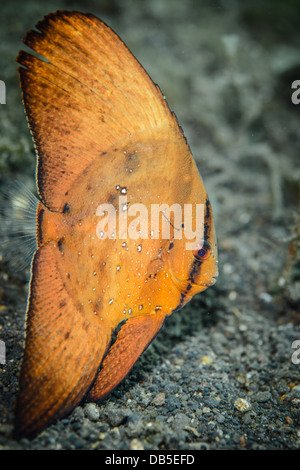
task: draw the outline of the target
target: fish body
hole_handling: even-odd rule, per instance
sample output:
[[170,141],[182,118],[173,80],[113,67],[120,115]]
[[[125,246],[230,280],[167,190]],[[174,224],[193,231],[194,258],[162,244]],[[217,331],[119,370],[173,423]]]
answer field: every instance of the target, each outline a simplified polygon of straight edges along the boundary
[[[30,31],[23,42],[43,56],[44,60],[21,51],[19,55],[21,85],[26,113],[37,151],[37,183],[40,200],[37,205],[37,250],[33,258],[26,324],[26,339],[16,411],[16,435],[31,437],[68,412],[87,394],[90,400],[100,400],[122,380],[162,326],[167,316],[182,307],[197,293],[214,284],[217,273],[217,248],[211,208],[203,183],[183,133],[160,91],[116,34],[96,17],[75,12],[55,12],[37,24],[37,31]],[[193,248],[187,245],[192,241],[182,214],[197,207],[203,209],[200,226],[192,222]],[[121,322],[122,326],[115,343],[111,344],[112,334]],[[153,208],[161,215],[153,221]]]

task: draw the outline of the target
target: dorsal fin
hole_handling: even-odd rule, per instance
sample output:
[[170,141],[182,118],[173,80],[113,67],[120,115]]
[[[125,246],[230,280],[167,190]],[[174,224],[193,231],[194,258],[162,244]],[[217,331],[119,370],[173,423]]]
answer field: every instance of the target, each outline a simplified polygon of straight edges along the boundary
[[39,195],[50,210],[62,211],[63,197],[78,176],[97,158],[104,158],[102,153],[118,141],[137,132],[145,132],[149,129],[164,128],[166,132],[179,129],[175,115],[171,112],[159,89],[153,82],[119,37],[104,23],[93,15],[61,11],[47,16],[36,25],[37,30],[29,31],[23,42],[46,60],[21,51],[17,59],[21,65],[19,69],[24,103],[29,124],[33,136],[38,158],[37,174]]

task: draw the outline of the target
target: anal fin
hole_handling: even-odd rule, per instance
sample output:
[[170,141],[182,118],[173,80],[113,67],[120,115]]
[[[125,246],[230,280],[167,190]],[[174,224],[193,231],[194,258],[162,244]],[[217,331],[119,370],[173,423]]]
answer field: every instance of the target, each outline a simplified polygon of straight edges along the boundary
[[29,302],[28,306],[25,349],[20,378],[20,388],[16,408],[15,435],[26,437],[33,437],[50,424],[70,411],[82,398],[89,388],[94,379],[110,339],[110,331],[100,319],[96,319],[93,312],[80,311],[74,304],[64,285],[59,269],[61,261],[61,256],[57,247],[50,242],[38,249],[33,260]]
[[131,369],[139,357],[152,341],[162,326],[166,315],[160,312],[147,316],[141,316],[130,319],[122,326],[115,342],[111,347],[103,362],[102,366],[88,395],[88,399],[92,401],[97,401],[103,398],[113,389],[118,385]]

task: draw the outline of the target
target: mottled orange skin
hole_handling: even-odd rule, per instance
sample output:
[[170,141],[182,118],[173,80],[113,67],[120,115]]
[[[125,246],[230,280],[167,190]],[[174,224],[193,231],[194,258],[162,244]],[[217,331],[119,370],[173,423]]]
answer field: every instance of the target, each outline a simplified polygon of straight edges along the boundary
[[[115,147],[91,164],[69,190],[62,203],[69,208],[64,214],[47,212],[43,215],[41,230],[43,234],[41,244],[54,240],[58,244],[61,258],[59,269],[64,283],[78,310],[83,310],[88,317],[97,315],[100,321],[104,321],[109,329],[115,329],[122,320],[136,316],[153,314],[161,306],[167,316],[180,304],[181,294],[189,284],[188,275],[195,259],[192,253],[184,249],[185,239],[173,240],[174,248],[168,249],[172,238],[165,240],[151,238],[150,229],[151,204],[160,204],[162,200],[170,206],[175,203],[188,203],[193,204],[205,201],[206,193],[192,156],[183,138],[165,141],[158,131],[155,136],[143,140],[143,135],[130,139],[130,143],[119,148]],[[149,208],[148,239],[100,239],[95,232],[100,217],[96,215],[98,204],[110,202],[115,208],[118,217],[121,188],[126,188],[126,194],[129,204],[139,203]],[[209,274],[200,278],[198,284],[194,282],[188,299],[205,288],[210,279],[217,274],[215,259],[216,250],[213,229],[210,224],[209,242],[212,248],[211,257],[205,261],[205,268]],[[173,155],[173,169],[165,155]],[[180,279],[182,284],[179,288],[172,275]],[[102,159],[109,159],[110,165],[104,167]],[[173,186],[172,178],[182,183]],[[130,161],[125,156],[134,155]]]
[[[214,283],[217,272],[216,242],[211,210],[203,183],[183,134],[160,92],[118,37],[103,23],[94,17],[77,13],[57,12],[38,24],[41,34],[31,30],[24,42],[45,57],[49,63],[21,51],[18,60],[25,68],[20,69],[23,97],[30,128],[34,138],[38,159],[37,174],[40,198],[37,213],[37,228],[38,249],[34,257],[27,314],[26,341],[16,413],[16,434],[32,437],[73,408],[88,391],[90,400],[100,400],[120,382],[160,329],[166,317],[183,306],[196,294]],[[147,235],[136,239],[119,237],[100,239],[97,229],[100,218],[99,204],[112,204],[118,217],[120,211],[119,198],[125,194],[128,202],[128,211],[133,204],[144,204],[150,217],[153,204],[204,205],[204,222],[199,236],[211,246],[205,259],[196,259],[194,250],[186,249],[186,236],[177,239],[176,214],[161,218],[159,234],[168,226],[170,236],[154,238],[149,217]],[[125,320],[115,343],[110,346],[112,332]],[[117,217],[116,234],[120,230]]]

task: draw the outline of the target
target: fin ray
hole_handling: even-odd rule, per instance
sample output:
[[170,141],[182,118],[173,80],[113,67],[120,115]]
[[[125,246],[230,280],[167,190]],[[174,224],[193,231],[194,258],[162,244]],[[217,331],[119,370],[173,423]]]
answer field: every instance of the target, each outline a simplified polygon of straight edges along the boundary
[[1,190],[0,213],[1,222],[0,227],[1,244],[5,247],[4,259],[8,261],[9,266],[16,271],[20,271],[24,268],[30,266],[34,253],[37,249],[36,234],[37,226],[36,219],[36,215],[38,204],[38,200],[32,192],[20,181],[15,181],[5,190]]

